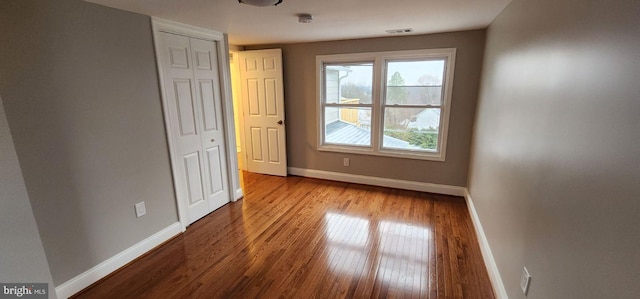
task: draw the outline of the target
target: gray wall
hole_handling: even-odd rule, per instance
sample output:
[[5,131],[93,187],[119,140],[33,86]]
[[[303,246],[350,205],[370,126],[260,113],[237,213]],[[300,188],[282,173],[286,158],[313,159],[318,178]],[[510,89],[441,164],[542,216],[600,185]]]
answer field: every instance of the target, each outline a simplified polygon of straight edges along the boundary
[[[283,48],[286,117],[287,121],[287,150],[289,166],[295,167],[372,176],[458,186],[466,186],[472,127],[479,85],[485,38],[485,30],[426,35],[366,39],[296,44],[247,46],[246,50],[273,48]],[[364,52],[444,48],[457,47],[456,64],[446,158],[446,162],[440,162],[327,152],[317,151],[316,74],[315,56],[320,55]],[[343,157],[349,157],[351,166],[347,168],[342,165]]]
[[519,288],[519,277],[524,265],[533,277],[528,298],[638,298],[640,294],[640,100],[640,6],[636,0],[594,1],[515,0],[489,27],[483,77],[474,132],[469,188],[510,298],[524,298]]
[[55,299],[56,297],[48,264],[31,207],[12,138],[10,133],[3,106],[0,98],[0,211],[0,235],[2,239],[0,243],[0,282],[41,283],[49,283],[49,297]]
[[[155,62],[149,17],[73,0],[55,1],[2,0],[0,6],[0,91],[31,203],[54,281],[58,285],[94,266],[177,221],[177,214]],[[141,218],[135,218],[134,203],[145,200],[148,214]]]

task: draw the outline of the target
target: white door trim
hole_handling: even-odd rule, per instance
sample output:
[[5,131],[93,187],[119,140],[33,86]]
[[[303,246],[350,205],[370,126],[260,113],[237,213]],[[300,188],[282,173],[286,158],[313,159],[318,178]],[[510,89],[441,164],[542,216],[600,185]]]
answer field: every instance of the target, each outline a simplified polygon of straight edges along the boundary
[[235,127],[232,89],[230,68],[229,49],[228,38],[223,34],[223,39],[220,45],[223,49],[219,49],[221,74],[220,78],[222,79],[221,90],[222,98],[223,114],[227,144],[227,153],[233,154],[227,154],[229,183],[229,190],[231,193],[230,199],[235,202],[243,197],[243,192],[240,185],[237,155],[237,148],[235,136]]
[[227,173],[229,177],[228,184],[229,195],[233,202],[242,197],[242,193],[239,182],[239,176],[237,168],[237,155],[231,154],[236,152],[232,101],[231,94],[228,48],[226,36],[222,33],[192,26],[153,17],[151,18],[154,41],[156,60],[161,90],[161,94],[168,147],[171,157],[170,161],[172,169],[174,189],[174,193],[178,210],[178,216],[184,233],[188,224],[188,220],[186,213],[185,201],[181,199],[179,190],[183,188],[178,177],[173,172],[177,170],[174,159],[177,152],[172,141],[173,137],[170,129],[171,127],[168,108],[168,100],[164,93],[165,89],[165,75],[163,72],[159,42],[160,38],[159,34],[163,32],[177,34],[216,42],[218,53],[219,69],[223,114],[223,121],[225,133],[225,146],[227,153]]

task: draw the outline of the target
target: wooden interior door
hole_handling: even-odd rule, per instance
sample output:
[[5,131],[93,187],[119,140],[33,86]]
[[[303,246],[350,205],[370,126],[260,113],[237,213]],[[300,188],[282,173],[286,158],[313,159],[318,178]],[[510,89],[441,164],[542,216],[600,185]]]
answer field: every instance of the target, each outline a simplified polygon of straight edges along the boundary
[[240,71],[243,106],[246,158],[247,171],[251,172],[283,176],[287,176],[287,167],[283,83],[282,62],[282,54],[281,49],[270,49],[266,50],[246,51],[240,52]]
[[187,224],[190,224],[223,205],[229,202],[228,181],[223,127],[217,52],[215,42],[196,39],[169,33],[160,33],[161,65],[163,69],[166,103],[165,107],[168,111],[171,137],[169,141],[173,149],[174,174],[177,178],[176,191],[179,201],[185,203]]

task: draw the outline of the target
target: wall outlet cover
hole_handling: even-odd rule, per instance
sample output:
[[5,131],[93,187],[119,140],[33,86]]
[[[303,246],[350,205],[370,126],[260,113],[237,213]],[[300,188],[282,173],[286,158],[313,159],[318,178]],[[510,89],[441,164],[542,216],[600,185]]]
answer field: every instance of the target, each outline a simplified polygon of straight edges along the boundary
[[345,167],[349,167],[350,165],[350,159],[348,158],[344,158],[343,161],[343,166]]

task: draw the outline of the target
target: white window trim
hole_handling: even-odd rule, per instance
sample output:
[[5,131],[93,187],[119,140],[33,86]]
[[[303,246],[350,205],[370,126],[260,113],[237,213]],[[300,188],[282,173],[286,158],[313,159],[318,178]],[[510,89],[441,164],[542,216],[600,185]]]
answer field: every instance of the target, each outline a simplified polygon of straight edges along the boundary
[[[437,161],[445,161],[451,106],[451,101],[455,68],[456,48],[436,49],[358,53],[327,55],[316,56],[316,101],[318,121],[316,123],[318,135],[317,142],[317,150],[322,151],[358,154]],[[383,119],[382,110],[382,93],[386,87],[386,83],[383,79],[387,60],[418,59],[429,59],[431,58],[445,58],[446,60],[443,88],[444,93],[441,111],[440,130],[438,138],[438,151],[432,152],[387,149],[382,147],[382,137],[384,133],[382,126]],[[323,107],[324,89],[324,64],[363,62],[373,62],[374,66],[372,98],[372,112],[371,127],[374,134],[372,134],[371,146],[354,146],[330,144],[323,144],[325,116]]]

